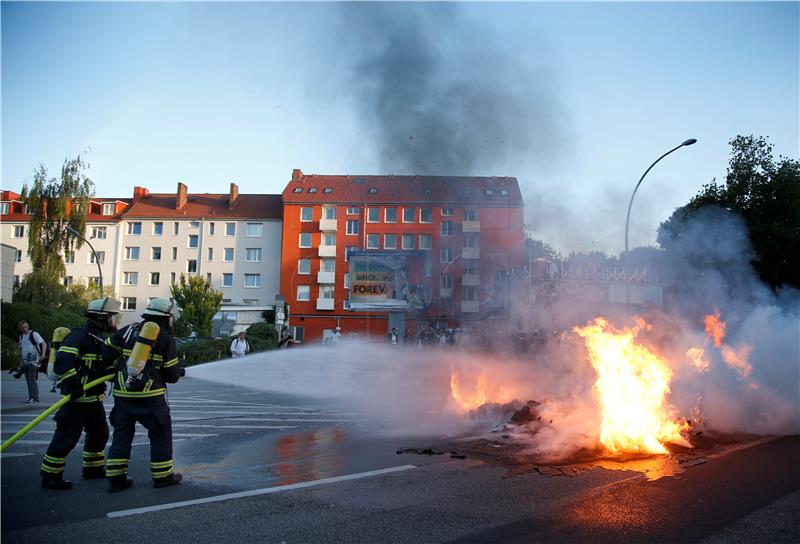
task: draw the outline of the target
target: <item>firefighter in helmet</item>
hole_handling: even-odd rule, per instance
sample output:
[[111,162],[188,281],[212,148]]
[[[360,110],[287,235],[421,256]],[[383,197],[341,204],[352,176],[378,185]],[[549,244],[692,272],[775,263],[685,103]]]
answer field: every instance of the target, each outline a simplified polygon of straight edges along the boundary
[[172,425],[169,407],[165,396],[167,383],[176,383],[183,372],[178,363],[176,344],[173,334],[173,323],[179,316],[179,310],[173,301],[165,298],[153,298],[142,315],[143,321],[122,328],[107,341],[107,348],[117,352],[116,374],[113,383],[114,406],[109,419],[114,429],[112,443],[108,453],[106,472],[110,493],[130,488],[134,481],[127,477],[132,442],[137,421],[147,429],[151,448],[150,463],[153,486],[158,488],[180,483],[182,475],[173,471]]
[[119,302],[108,297],[90,301],[85,312],[87,320],[83,327],[73,329],[64,339],[56,354],[54,369],[62,395],[70,397],[70,401],[60,408],[55,417],[56,429],[41,465],[42,487],[49,489],[63,490],[72,488],[73,482],[63,479],[66,457],[78,442],[84,430],[86,434],[83,452],[82,475],[84,479],[104,478],[104,452],[109,433],[103,401],[105,397],[105,384],[101,383],[84,392],[84,385],[112,372],[111,361],[103,358],[105,334],[116,331],[114,319],[120,308]]

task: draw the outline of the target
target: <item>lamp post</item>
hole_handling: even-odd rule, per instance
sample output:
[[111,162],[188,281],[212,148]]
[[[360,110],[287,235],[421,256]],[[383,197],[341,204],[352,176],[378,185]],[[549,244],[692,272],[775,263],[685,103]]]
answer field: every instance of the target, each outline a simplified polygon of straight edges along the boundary
[[625,229],[625,249],[626,257],[629,248],[628,241],[628,235],[630,215],[633,202],[636,192],[647,174],[659,161],[671,153],[682,147],[695,144],[697,140],[693,138],[686,140],[679,145],[671,149],[662,155],[650,165],[641,177],[635,187],[629,202],[627,210]]
[[103,279],[100,261],[97,253],[89,241],[85,238],[76,230],[72,226],[67,226],[66,229],[69,234],[85,242],[90,248],[92,252],[96,262],[98,268],[99,278],[98,282],[99,286],[100,294],[100,298],[103,298],[104,294],[103,285]]

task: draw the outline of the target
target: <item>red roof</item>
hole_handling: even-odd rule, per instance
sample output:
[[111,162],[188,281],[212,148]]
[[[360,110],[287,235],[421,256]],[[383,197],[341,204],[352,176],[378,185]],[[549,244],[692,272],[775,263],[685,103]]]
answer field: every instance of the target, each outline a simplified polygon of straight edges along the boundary
[[360,204],[434,204],[462,206],[497,207],[522,207],[522,199],[516,177],[417,176],[375,175],[304,175],[300,170],[294,170],[292,179],[283,192],[283,199],[286,204],[315,203]]
[[281,195],[257,194],[239,194],[236,203],[232,209],[228,209],[229,194],[187,194],[187,201],[179,210],[175,209],[177,197],[175,193],[152,193],[135,201],[123,215],[124,218],[160,218],[164,217],[185,218],[212,218],[217,217],[235,219],[282,219],[282,202]]
[[[104,198],[92,197],[90,201],[90,207],[85,220],[92,223],[99,222],[112,222],[119,221],[125,209],[132,200],[129,198]],[[25,205],[21,198],[20,194],[10,191],[5,190],[0,193],[3,202],[10,202],[9,213],[2,216],[3,220],[8,222],[15,221],[27,222],[30,221],[30,214],[25,213]],[[112,215],[102,215],[102,203],[116,203],[116,213]]]

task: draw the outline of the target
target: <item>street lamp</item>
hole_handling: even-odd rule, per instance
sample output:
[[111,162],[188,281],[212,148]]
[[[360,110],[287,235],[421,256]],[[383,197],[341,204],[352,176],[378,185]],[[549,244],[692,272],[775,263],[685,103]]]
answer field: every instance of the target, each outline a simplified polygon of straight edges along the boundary
[[633,202],[636,192],[647,174],[659,161],[671,153],[682,147],[695,144],[697,140],[693,138],[686,140],[679,145],[671,149],[662,155],[650,165],[641,177],[635,187],[629,202],[627,210],[625,230],[625,249],[626,257],[629,248],[628,241],[628,235],[630,215]]
[[89,241],[85,238],[76,230],[72,227],[68,225],[66,229],[69,234],[85,242],[90,248],[93,254],[98,268],[99,278],[99,282],[100,298],[103,298],[104,294],[103,285],[103,279],[101,267],[100,260],[97,253]]

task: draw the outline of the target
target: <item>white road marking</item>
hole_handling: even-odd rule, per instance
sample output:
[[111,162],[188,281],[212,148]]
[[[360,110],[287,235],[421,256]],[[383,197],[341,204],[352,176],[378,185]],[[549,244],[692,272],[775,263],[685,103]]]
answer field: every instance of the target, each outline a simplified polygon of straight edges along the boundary
[[18,457],[27,456],[38,455],[35,453],[2,453],[1,455],[0,453],[0,458],[5,458]]
[[231,428],[238,429],[290,429],[299,428],[296,426],[265,426],[243,425],[223,425],[201,424],[173,424],[173,428],[206,428],[227,429]]
[[41,445],[49,445],[50,441],[49,440],[45,441],[39,440],[28,440],[20,439],[15,442],[15,444]]
[[212,437],[219,436],[219,434],[204,434],[182,433],[172,433],[173,438],[174,437],[199,438],[206,437]]
[[235,422],[248,421],[277,422],[285,421],[286,422],[346,422],[353,421],[350,419],[329,419],[307,418],[253,418],[232,416],[231,418],[217,418],[220,419],[230,419]]
[[310,481],[228,494],[172,503],[112,512],[107,513],[107,517],[111,518],[124,517],[158,511],[234,499],[275,493],[329,484],[387,474],[417,468],[413,465],[402,465],[388,468]]

